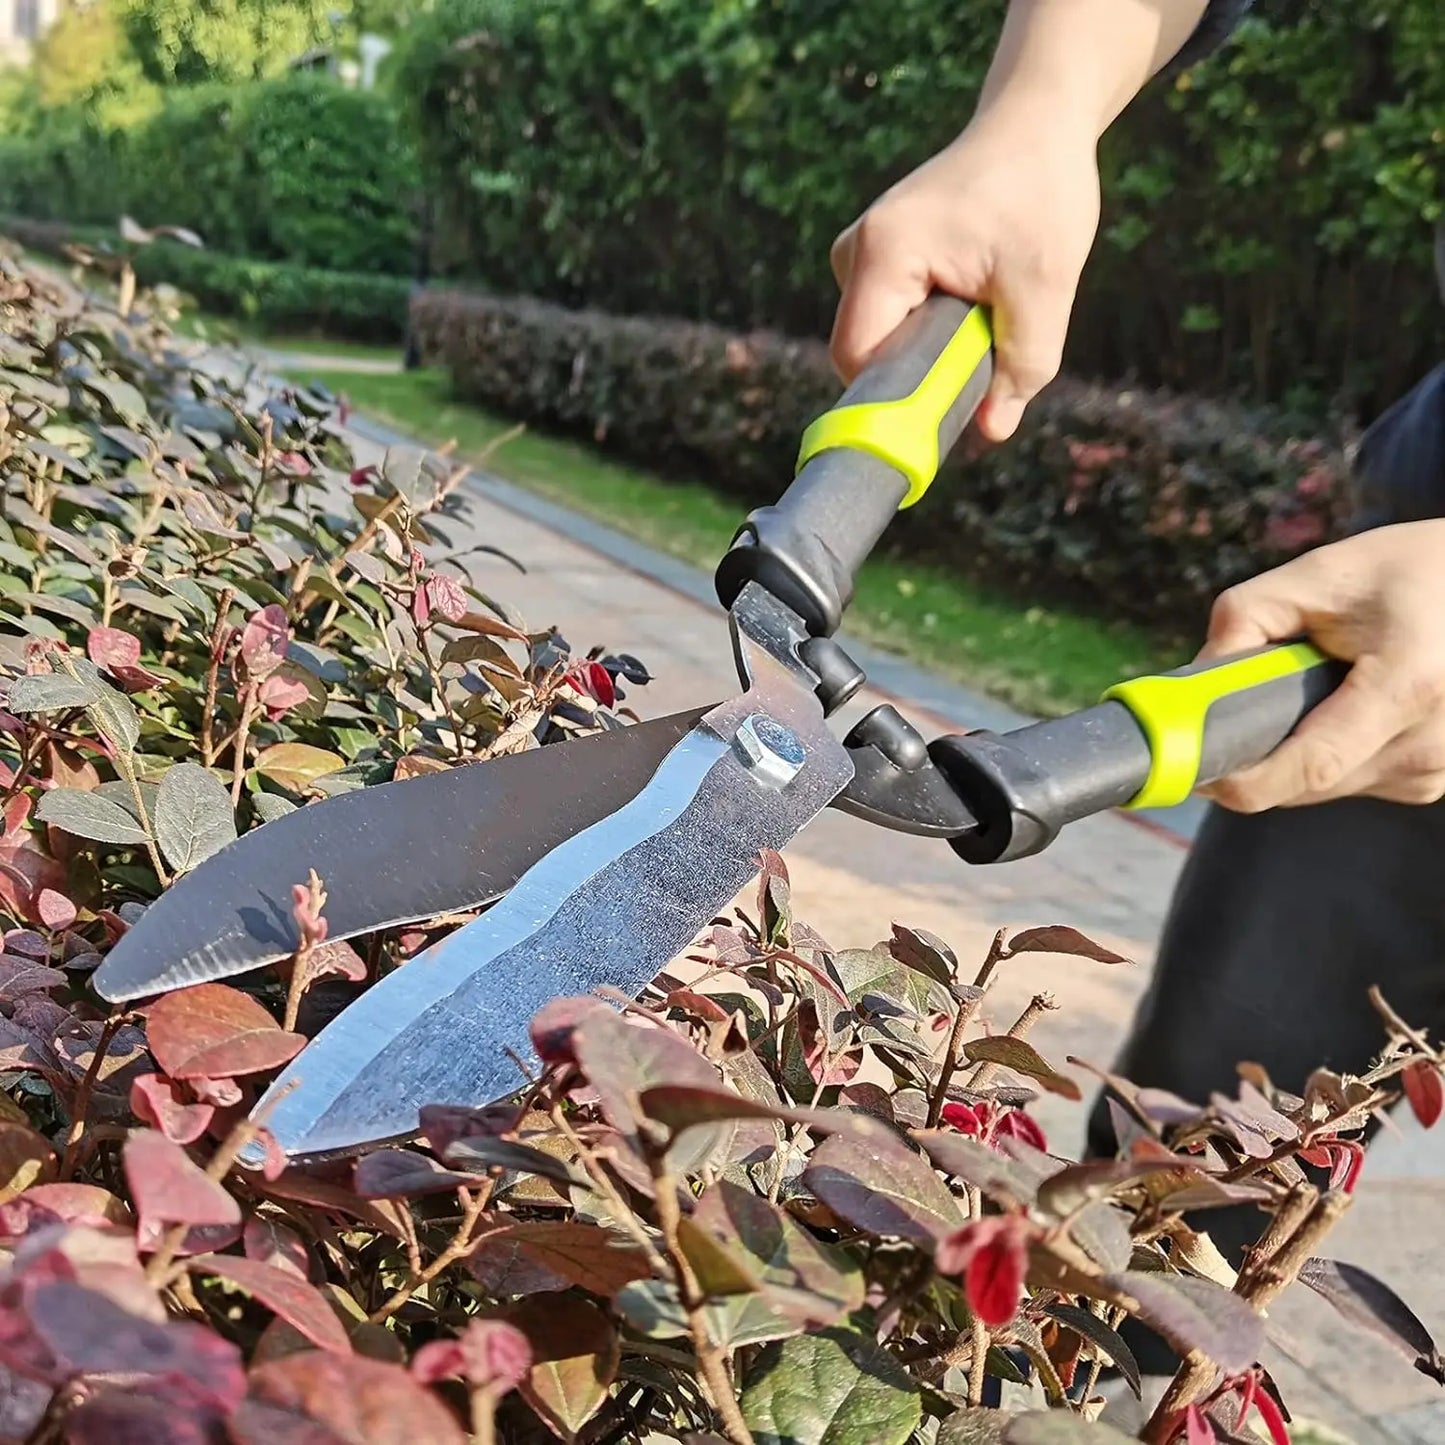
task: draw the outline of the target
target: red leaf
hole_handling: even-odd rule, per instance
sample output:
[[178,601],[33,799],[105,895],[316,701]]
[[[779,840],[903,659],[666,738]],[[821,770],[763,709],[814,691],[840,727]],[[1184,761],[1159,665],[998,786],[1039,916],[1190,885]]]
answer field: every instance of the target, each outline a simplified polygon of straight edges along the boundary
[[441,1339],[428,1342],[420,1347],[412,1357],[409,1368],[413,1378],[425,1385],[434,1385],[444,1380],[465,1378],[466,1369],[465,1358],[460,1342],[455,1339]]
[[217,1438],[218,1418],[196,1414],[194,1401],[157,1399],[148,1394],[134,1394],[111,1389],[88,1401],[65,1418],[65,1445],[213,1445]]
[[86,648],[88,657],[96,667],[111,670],[117,667],[132,667],[139,663],[141,654],[141,640],[126,631],[106,626],[97,626],[88,633]]
[[13,929],[4,934],[4,947],[6,952],[20,954],[43,961],[49,959],[51,952],[50,942],[40,934],[28,929]]
[[616,698],[615,687],[611,674],[597,661],[587,661],[580,664],[568,675],[567,680],[577,691],[591,697],[602,706],[609,708],[615,706]]
[[939,1242],[934,1263],[942,1274],[965,1274],[965,1293],[971,1308],[983,1323],[993,1328],[1011,1321],[1019,1306],[1027,1264],[1028,1225],[1020,1217],[1010,1216],[990,1217],[964,1226]]
[[43,1207],[65,1223],[97,1228],[109,1224],[126,1226],[134,1222],[125,1204],[108,1191],[97,1186],[77,1183],[53,1183],[32,1186],[24,1195],[25,1202]]
[[423,1105],[419,1113],[420,1134],[435,1153],[444,1154],[456,1141],[477,1136],[498,1137],[514,1130],[522,1120],[522,1110],[516,1105],[495,1104],[481,1107],[442,1105]]
[[1254,1391],[1252,1402],[1255,1409],[1264,1423],[1274,1445],[1291,1445],[1291,1439],[1285,1419],[1278,1403],[1266,1388]]
[[304,681],[274,673],[263,680],[257,694],[271,721],[277,721],[291,709],[305,702],[311,694]]
[[1217,1438],[1212,1424],[1197,1405],[1190,1405],[1185,1412],[1185,1422],[1187,1445],[1216,1445]]
[[304,477],[311,475],[314,470],[309,460],[302,454],[292,451],[277,454],[275,460],[277,465],[293,475]]
[[218,1109],[228,1109],[239,1103],[242,1096],[240,1088],[231,1078],[211,1078],[201,1074],[186,1081],[199,1100],[212,1105]]
[[983,1112],[990,1107],[985,1100],[976,1107],[960,1102],[951,1102],[944,1105],[940,1114],[941,1122],[967,1137],[984,1138],[986,1133],[986,1119]]
[[253,1215],[246,1222],[243,1233],[243,1247],[247,1258],[294,1275],[303,1280],[308,1279],[310,1271],[310,1256],[304,1240],[293,1230],[270,1215]]
[[389,1445],[466,1445],[466,1438],[449,1410],[399,1365],[353,1355],[307,1352],[264,1364],[251,1373],[251,1394],[227,1424],[236,1445],[321,1445],[328,1438],[315,1431],[303,1433],[298,1427],[308,1422],[330,1431],[339,1440]]
[[114,678],[127,693],[139,692],[164,684],[166,679],[142,666],[128,666],[118,665],[111,670]]
[[166,1138],[179,1145],[192,1144],[204,1134],[215,1112],[214,1107],[207,1103],[189,1103],[183,1097],[173,1081],[160,1074],[150,1073],[137,1078],[131,1085],[130,1106],[133,1113],[145,1123],[161,1131]]
[[197,1226],[240,1226],[241,1214],[238,1202],[194,1164],[180,1147],[153,1130],[132,1131],[122,1150],[124,1172],[141,1226],[181,1223]]
[[306,1044],[303,1036],[283,1031],[264,1007],[249,996],[223,984],[209,983],[186,988],[163,997],[147,1011],[147,1036],[152,1053],[165,1072],[175,1079],[227,1078],[276,1068],[290,1060]]
[[536,1013],[530,1025],[530,1034],[535,1051],[542,1062],[549,1065],[571,1064],[576,1062],[575,1045],[575,1031],[579,1023],[591,1014],[598,1005],[597,999],[587,998],[565,997],[551,1000]]
[[63,894],[50,888],[40,888],[35,899],[35,909],[41,923],[53,931],[65,930],[75,923],[78,913],[75,903]]
[[1415,1116],[1424,1129],[1431,1129],[1439,1119],[1445,1104],[1445,1094],[1438,1069],[1430,1061],[1422,1060],[1405,1069],[1402,1079],[1405,1093]]
[[322,1294],[305,1280],[286,1270],[248,1258],[216,1255],[201,1255],[187,1261],[187,1268],[193,1272],[212,1275],[237,1286],[266,1306],[293,1328],[323,1349],[349,1355],[351,1348],[345,1328]]
[[366,979],[368,971],[367,964],[351,945],[341,940],[325,941],[313,949],[308,958],[308,980],[314,982],[325,976],[339,976],[351,982],[361,982]]
[[290,631],[285,610],[280,604],[270,604],[253,613],[241,633],[240,656],[247,676],[254,679],[264,678],[276,669],[284,661],[290,638]]
[[424,628],[429,624],[431,609],[430,600],[425,587],[419,586],[413,592],[411,602],[411,613],[412,619],[418,629]]
[[1009,1109],[999,1120],[994,1129],[995,1138],[1013,1138],[1018,1139],[1041,1152],[1048,1152],[1047,1140],[1043,1130],[1033,1118],[1021,1109]]
[[67,1280],[40,1284],[29,1296],[27,1313],[38,1336],[66,1368],[89,1374],[147,1375],[184,1384],[193,1395],[225,1412],[233,1409],[245,1392],[245,1379],[239,1350],[206,1327],[185,1322],[159,1324],[126,1311],[104,1295]]
[[431,609],[449,622],[456,623],[468,612],[468,599],[460,583],[450,576],[439,574],[428,579],[424,586],[426,597]]
[[0,954],[0,1000],[13,1001],[27,994],[44,992],[67,982],[65,974],[33,959],[19,955]]
[[412,1360],[412,1374],[424,1383],[432,1384],[447,1378],[464,1378],[474,1387],[485,1387],[500,1394],[515,1388],[532,1366],[533,1352],[527,1337],[514,1326],[503,1321],[472,1319],[458,1339],[437,1341],[425,1344]]

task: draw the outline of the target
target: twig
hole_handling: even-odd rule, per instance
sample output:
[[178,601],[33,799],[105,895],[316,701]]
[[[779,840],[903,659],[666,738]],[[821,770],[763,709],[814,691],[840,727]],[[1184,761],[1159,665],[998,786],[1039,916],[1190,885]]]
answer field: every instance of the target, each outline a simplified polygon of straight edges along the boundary
[[257,711],[258,689],[254,681],[248,681],[243,689],[241,718],[234,735],[233,778],[232,783],[232,807],[239,806],[246,772],[245,761],[249,732]]
[[989,1341],[988,1328],[975,1313],[972,1321],[971,1336],[972,1350],[969,1365],[968,1390],[967,1398],[970,1406],[981,1406],[983,1402]]
[[[1058,1007],[1050,995],[1035,995],[1025,1010],[1007,1032],[1006,1037],[1021,1041],[1029,1032],[1036,1021],[1046,1013]],[[966,1081],[966,1087],[972,1091],[978,1091],[991,1079],[999,1066],[986,1060],[976,1065]]]
[[700,1374],[720,1418],[726,1437],[736,1445],[753,1445],[753,1438],[744,1420],[735,1395],[725,1350],[713,1341],[706,1317],[706,1296],[680,1243],[679,1228],[681,1219],[676,1183],[667,1167],[663,1151],[648,1149],[647,1158],[653,1179],[658,1223],[681,1302],[687,1316],[689,1331]]
[[470,1251],[475,1242],[472,1237],[473,1231],[490,1198],[493,1182],[487,1179],[473,1196],[462,1190],[457,1191],[466,1200],[462,1221],[447,1246],[430,1264],[420,1271],[412,1271],[405,1282],[394,1291],[387,1301],[368,1317],[368,1323],[382,1324],[408,1302],[417,1290],[434,1279]]
[[419,626],[416,630],[418,647],[437,698],[450,726],[453,736],[453,754],[457,760],[464,760],[466,756],[463,744],[462,726],[449,696],[447,686],[432,652],[427,629]]
[[[1351,1197],[1340,1191],[1320,1196],[1310,1188],[1308,1195],[1298,1192],[1285,1206],[1291,1217],[1299,1215],[1302,1197],[1310,1206],[1294,1230],[1268,1258],[1262,1258],[1242,1272],[1234,1291],[1258,1312],[1263,1314],[1294,1278],[1349,1206]],[[1188,1355],[1155,1410],[1140,1437],[1154,1445],[1165,1445],[1176,1428],[1178,1413],[1196,1400],[1206,1391],[1218,1374],[1217,1367],[1197,1350]],[[1266,1231],[1265,1240],[1283,1232],[1272,1228]]]
[[235,594],[233,588],[225,587],[217,598],[215,623],[210,640],[210,658],[206,681],[205,700],[199,739],[203,766],[211,767],[216,755],[213,739],[213,729],[219,678],[226,633],[226,619]]
[[976,1012],[989,978],[1006,951],[1004,942],[1006,930],[1000,928],[995,935],[975,985],[981,992],[959,1004],[944,1056],[942,1067],[930,1101],[926,1118],[926,1128],[937,1128],[947,1098],[947,1090],[961,1062],[964,1032]]
[[549,1112],[554,1125],[577,1152],[577,1156],[593,1185],[608,1203],[615,1221],[628,1232],[643,1251],[655,1275],[663,1279],[670,1278],[670,1266],[608,1177],[596,1153],[587,1146],[570,1126],[559,1104],[554,1104]]
[[68,1181],[72,1176],[86,1127],[89,1106],[94,1087],[114,1036],[124,1020],[125,1014],[115,1014],[106,1019],[96,1044],[94,1056],[77,1090],[72,1110],[72,1115],[59,1174],[61,1181]]

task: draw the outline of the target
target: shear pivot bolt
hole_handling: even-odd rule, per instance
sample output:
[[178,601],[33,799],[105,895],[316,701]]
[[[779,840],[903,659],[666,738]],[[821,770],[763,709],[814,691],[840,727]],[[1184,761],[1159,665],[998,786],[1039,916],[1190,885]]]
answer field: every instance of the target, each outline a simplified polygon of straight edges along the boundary
[[793,732],[766,715],[751,715],[740,724],[734,737],[734,747],[746,767],[762,785],[776,789],[786,786],[802,768],[805,758],[803,746]]

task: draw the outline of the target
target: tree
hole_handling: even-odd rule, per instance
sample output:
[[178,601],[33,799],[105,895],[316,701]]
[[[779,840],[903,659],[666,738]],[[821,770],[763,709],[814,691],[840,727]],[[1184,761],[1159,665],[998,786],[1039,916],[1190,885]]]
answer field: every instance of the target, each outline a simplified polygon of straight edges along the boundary
[[307,49],[329,38],[333,32],[331,14],[344,18],[350,6],[322,0],[114,0],[130,47],[147,79],[162,85],[185,85],[256,78],[279,71]]

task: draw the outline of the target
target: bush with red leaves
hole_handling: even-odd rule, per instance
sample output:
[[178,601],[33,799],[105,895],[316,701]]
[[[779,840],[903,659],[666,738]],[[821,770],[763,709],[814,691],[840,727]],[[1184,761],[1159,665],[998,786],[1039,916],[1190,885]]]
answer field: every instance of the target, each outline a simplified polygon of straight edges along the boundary
[[[1437,1379],[1445,1370],[1428,1332],[1384,1283],[1316,1252],[1347,1203],[1368,1119],[1405,1097],[1427,1125],[1440,1115],[1440,1052],[1380,1004],[1388,1045],[1365,1078],[1316,1073],[1297,1097],[1244,1069],[1237,1097],[1190,1103],[1106,1077],[1120,1121],[1118,1158],[1074,1165],[1052,1153],[1030,1109],[1041,1091],[1076,1102],[1083,1089],[1026,1038],[1047,1004],[999,1018],[994,981],[1042,951],[1119,967],[1125,960],[1063,925],[1000,934],[976,976],[936,937],[900,926],[871,949],[836,948],[794,918],[782,859],[764,856],[757,903],[717,922],[635,1000],[556,999],[533,1024],[540,1073],[511,1100],[422,1109],[416,1143],[321,1167],[290,1167],[247,1113],[270,1079],[347,999],[457,919],[342,942],[328,936],[325,879],[296,879],[293,908],[300,953],[238,987],[206,983],[106,1014],[86,980],[151,899],[241,832],[339,790],[431,772],[618,722],[622,688],[647,679],[635,658],[575,655],[503,613],[444,550],[459,475],[415,452],[359,469],[320,397],[242,395],[181,367],[158,330],[62,295],[0,262],[0,445],[5,451],[0,729],[0,1440],[5,1445],[459,1445],[463,1442],[711,1440],[884,1445],[1004,1438],[1025,1445],[1048,1408],[1067,1439],[1095,1413],[1104,1365],[1140,1383],[1119,1324],[1143,1318],[1188,1357],[1145,1432],[1154,1443],[1235,1438],[1252,1418],[1280,1437],[1286,1417],[1260,1364],[1266,1308],[1296,1275]],[[1262,1243],[1237,1274],[1187,1221],[1208,1205],[1238,1201],[1261,1207]],[[987,1409],[1001,1384],[1031,1407],[1016,1415]],[[234,1167],[259,1137],[264,1167]]]

